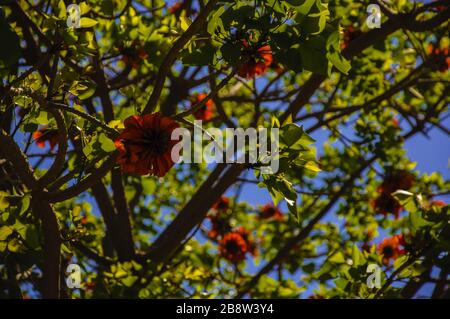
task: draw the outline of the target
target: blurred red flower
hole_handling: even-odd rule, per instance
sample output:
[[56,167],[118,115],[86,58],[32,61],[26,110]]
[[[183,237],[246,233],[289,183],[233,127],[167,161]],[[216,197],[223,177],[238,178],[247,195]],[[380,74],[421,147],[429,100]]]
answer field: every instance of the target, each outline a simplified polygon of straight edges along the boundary
[[414,184],[414,175],[406,171],[402,170],[399,170],[392,172],[386,176],[383,182],[378,189],[379,192],[392,193],[399,189],[406,190],[410,189]]
[[356,29],[352,26],[348,26],[344,31],[343,42],[341,45],[341,49],[346,49],[350,43],[351,42],[361,35],[362,33],[361,31]]
[[[195,118],[199,120],[207,121],[211,119],[213,117],[214,113],[213,111],[214,103],[210,98],[200,109],[195,112],[194,113]],[[203,93],[199,94],[196,94],[194,98],[193,105],[200,102],[207,97],[207,94]]]
[[390,213],[394,214],[397,219],[398,217],[403,208],[396,198],[391,195],[388,193],[383,192],[373,201],[372,202],[372,206],[376,211],[378,213],[382,214],[386,216]]
[[42,128],[32,133],[32,136],[35,141],[36,145],[40,148],[45,148],[45,147],[46,142],[48,142],[50,146],[51,150],[53,150],[55,146],[59,143],[59,134],[57,130],[55,129]]
[[448,47],[441,47],[443,48],[436,47],[432,44],[429,44],[428,48],[428,52],[430,56],[430,58],[435,68],[441,72],[446,72],[450,67],[450,52]]
[[243,237],[238,233],[232,232],[225,235],[219,242],[219,252],[221,256],[230,261],[235,263],[239,262],[245,259],[245,255],[247,251],[247,244]]
[[403,234],[399,235],[396,235],[392,237],[385,238],[378,246],[378,254],[382,255],[382,260],[385,265],[389,264],[390,260],[394,260],[405,253],[405,250],[401,247],[405,245]]
[[221,196],[217,202],[212,206],[212,208],[219,211],[223,211],[228,210],[230,202],[229,198],[224,196]]
[[270,46],[266,44],[265,45],[255,46],[254,47],[250,46],[246,40],[242,40],[242,44],[244,48],[243,58],[242,58],[240,67],[238,69],[238,76],[245,78],[250,79],[260,75],[264,74],[272,63],[273,59],[272,51]]
[[278,207],[276,207],[270,203],[268,203],[261,208],[260,212],[260,216],[262,219],[266,219],[283,220],[284,216],[281,211]]
[[181,1],[179,2],[177,2],[168,8],[168,12],[171,14],[176,14],[180,12],[181,11],[183,6],[183,2]]

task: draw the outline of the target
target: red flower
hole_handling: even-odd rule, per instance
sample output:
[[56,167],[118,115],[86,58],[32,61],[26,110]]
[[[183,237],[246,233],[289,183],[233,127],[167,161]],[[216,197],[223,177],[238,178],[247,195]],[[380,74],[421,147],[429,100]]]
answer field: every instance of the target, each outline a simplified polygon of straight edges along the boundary
[[400,189],[405,190],[409,189],[413,186],[414,182],[414,176],[410,173],[406,171],[402,170],[398,170],[393,172],[386,176],[383,182],[378,189],[379,192],[385,192],[390,194]]
[[229,260],[234,263],[240,262],[245,259],[245,255],[247,251],[247,244],[240,234],[235,232],[232,232],[225,235],[219,242],[219,252],[221,256]]
[[353,26],[349,26],[348,28],[344,30],[343,44],[342,42],[341,47],[342,49],[346,49],[350,43],[351,42],[360,36],[363,33],[359,30],[356,30]]
[[441,200],[433,200],[432,202],[431,200],[430,207],[434,206],[439,207],[443,207],[447,206],[447,203],[445,201]]
[[270,46],[266,44],[256,47],[251,47],[245,39],[242,42],[244,49],[243,56],[240,67],[238,69],[238,75],[244,78],[250,79],[260,75],[264,74],[272,63],[273,59],[272,51]]
[[383,240],[378,246],[378,253],[383,256],[383,260],[382,258],[383,263],[387,265],[391,259],[395,260],[396,259],[401,255],[405,254],[405,250],[400,247],[405,245],[405,244],[403,235],[395,235],[395,236],[383,239]]
[[94,282],[90,281],[86,283],[85,286],[85,290],[93,291],[96,285],[96,283]]
[[[210,98],[200,109],[195,112],[194,113],[195,118],[199,120],[207,121],[211,119],[213,117],[214,113],[213,111],[214,103]],[[203,93],[195,95],[195,101],[192,103],[195,104],[201,102],[202,100],[206,98],[207,94]]]
[[447,7],[444,5],[439,5],[435,7],[436,11],[440,12],[445,10]]
[[224,235],[225,233],[229,232],[231,228],[228,222],[228,220],[225,215],[224,217],[223,211],[217,211],[217,213],[213,215],[208,217],[210,220],[212,225],[211,230],[208,231],[207,236],[212,239],[217,239],[220,235],[220,237]]
[[245,256],[247,252],[256,257],[256,247],[254,243],[250,238],[249,232],[243,227],[240,227],[234,231],[227,234],[219,241],[219,251],[221,256],[235,263],[239,262],[245,259]]
[[444,72],[448,70],[450,67],[450,55],[449,48],[447,47],[441,47],[443,48],[436,47],[435,48],[433,44],[429,44],[428,48],[428,52],[434,68],[440,71],[440,72]]
[[252,239],[251,241],[249,230],[248,232],[244,227],[241,226],[234,231],[239,234],[240,234],[246,243],[247,247],[247,252],[249,252],[252,256],[256,256],[257,255],[256,246]]
[[269,203],[263,206],[260,212],[260,216],[262,219],[266,219],[283,220],[284,216],[280,210],[280,209]]
[[122,56],[122,60],[126,65],[130,65],[132,68],[137,69],[140,65],[142,61],[148,58],[148,54],[138,41],[134,40],[130,47],[122,48],[121,50]]
[[399,125],[399,121],[397,117],[394,117],[392,120],[392,125],[397,128]]
[[270,67],[275,73],[280,74],[284,72],[285,71],[282,65],[278,63],[274,62],[273,61]]
[[53,150],[55,146],[59,143],[59,134],[57,130],[55,129],[42,128],[34,132],[32,136],[35,141],[36,145],[40,148],[45,148],[46,141],[47,142],[48,142],[50,146],[51,150]]
[[171,14],[177,14],[181,11],[183,6],[183,2],[182,1],[175,3],[175,4],[170,7],[169,6],[168,12]]
[[115,145],[120,154],[117,160],[124,172],[133,174],[142,175],[152,174],[161,177],[165,175],[174,164],[174,160],[171,157],[171,151],[177,141],[171,139],[171,133],[180,126],[172,119],[161,115],[158,113],[148,114],[141,116],[132,116],[127,118],[124,122],[125,128],[116,141]]
[[230,201],[229,198],[225,197],[226,196],[221,196],[219,200],[214,204],[212,208],[219,211],[224,211],[228,210]]
[[385,215],[385,216],[390,213],[394,214],[397,218],[398,218],[401,211],[403,209],[399,202],[393,196],[388,193],[383,192],[383,193],[372,202],[372,206],[376,211],[378,213]]

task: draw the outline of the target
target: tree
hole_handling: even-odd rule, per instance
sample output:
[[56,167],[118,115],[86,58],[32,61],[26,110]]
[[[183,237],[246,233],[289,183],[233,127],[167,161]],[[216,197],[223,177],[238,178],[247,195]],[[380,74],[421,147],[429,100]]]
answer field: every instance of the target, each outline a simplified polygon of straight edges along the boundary
[[[326,0],[186,1],[169,4],[159,0],[110,0],[76,1],[76,6],[62,0],[16,1],[3,0],[0,15],[0,31],[4,47],[0,53],[0,125],[0,296],[7,298],[107,298],[218,297],[413,298],[425,283],[435,284],[427,297],[450,297],[448,284],[450,235],[448,205],[435,196],[448,195],[449,183],[438,173],[424,174],[406,157],[405,140],[433,129],[449,134],[444,122],[448,105],[450,56],[448,32],[450,11],[447,1],[378,3],[382,25],[370,29],[366,23],[370,1]],[[262,157],[250,162],[176,164],[171,152],[178,143],[169,137],[179,128],[196,129],[209,137],[207,128],[279,129],[279,150],[268,153],[279,161],[279,170],[265,175]],[[258,186],[268,195],[265,206],[251,205],[241,192],[248,185]],[[327,139],[322,145],[312,138],[320,131]],[[67,273],[69,264],[77,273]]]

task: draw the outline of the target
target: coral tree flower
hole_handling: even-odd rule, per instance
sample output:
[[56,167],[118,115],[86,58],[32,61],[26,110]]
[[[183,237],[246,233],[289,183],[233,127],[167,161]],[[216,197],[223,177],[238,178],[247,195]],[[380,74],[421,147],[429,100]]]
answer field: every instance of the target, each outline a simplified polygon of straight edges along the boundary
[[178,14],[183,8],[183,2],[181,1],[179,2],[177,2],[168,8],[168,12],[171,14]]
[[260,213],[260,218],[262,219],[266,219],[283,220],[284,217],[281,211],[278,207],[276,207],[270,203],[268,203],[261,208]]
[[230,226],[228,222],[227,218],[225,218],[221,212],[217,212],[215,215],[209,216],[208,217],[211,223],[211,229],[208,231],[207,236],[212,239],[217,239],[222,236],[226,233],[230,231]]
[[398,218],[403,208],[396,198],[389,194],[383,192],[372,202],[372,206],[377,212],[378,213],[386,216],[390,213],[392,213],[397,218]]
[[342,42],[341,47],[342,49],[346,49],[352,41],[359,37],[362,33],[361,31],[356,29],[352,26],[349,26],[348,28],[344,30],[343,44]]
[[399,189],[406,190],[411,188],[414,184],[414,175],[406,171],[402,170],[398,170],[388,174],[382,183],[378,188],[378,192],[381,194],[372,202],[372,207],[379,213],[385,215],[392,213],[398,218],[401,211],[402,207],[395,197],[392,196],[392,193]]
[[249,253],[254,256],[256,255],[256,247],[254,243],[250,239],[250,234],[244,227],[240,227],[234,231],[227,234],[219,241],[219,252],[221,256],[234,263],[240,262],[245,259],[246,253]]
[[398,170],[393,172],[386,176],[383,182],[378,189],[381,192],[391,193],[396,191],[400,189],[405,190],[410,189],[414,184],[414,175],[406,171],[402,170]]
[[217,202],[211,207],[214,209],[220,211],[225,211],[229,209],[230,201],[228,197],[222,196],[221,196]]
[[36,145],[40,148],[45,148],[46,142],[48,142],[50,146],[51,150],[53,150],[55,146],[59,143],[59,134],[57,130],[55,129],[42,128],[32,133],[33,138],[35,141]]
[[263,74],[267,71],[269,67],[272,63],[273,59],[272,51],[270,45],[264,44],[265,45],[253,46],[249,45],[247,41],[243,39],[242,44],[244,49],[243,52],[243,56],[241,60],[241,64],[238,69],[238,76],[245,78],[250,79]]
[[252,239],[250,237],[250,232],[243,227],[241,226],[234,231],[239,234],[240,234],[243,239],[245,240],[247,247],[247,252],[249,252],[252,256],[256,256],[257,254],[256,245]]
[[131,116],[124,121],[125,128],[115,141],[115,145],[120,154],[117,160],[124,172],[132,174],[143,175],[151,174],[160,177],[164,176],[175,163],[171,156],[172,147],[179,141],[171,139],[171,135],[174,130],[179,127],[178,123],[170,118],[161,115],[158,113],[148,114],[141,116]]
[[377,250],[378,250],[378,254],[382,255],[382,260],[385,265],[389,264],[390,260],[394,260],[405,253],[405,250],[401,247],[405,245],[404,236],[402,235],[394,235],[396,236],[386,238],[379,244]]
[[431,200],[430,206],[433,207],[431,206],[439,207],[443,207],[447,206],[447,203],[445,201],[441,200],[433,200],[432,202]]
[[[214,106],[214,103],[210,98],[200,109],[195,112],[194,113],[194,117],[199,120],[206,121],[210,120],[213,116],[214,114],[213,110]],[[202,93],[201,94],[197,94],[194,98],[193,105],[200,102],[206,98],[208,94]]]
[[126,47],[121,49],[122,58],[121,60],[128,66],[130,66],[135,69],[139,68],[140,65],[142,61],[148,58],[148,54],[139,42],[139,41],[134,40],[136,41],[133,41],[130,47]]
[[245,259],[245,255],[247,251],[247,245],[245,241],[240,234],[233,232],[225,235],[219,242],[219,252],[221,256],[234,263],[240,262]]
[[448,46],[446,47],[441,47],[443,48],[436,47],[432,44],[429,44],[428,48],[428,52],[430,56],[430,58],[435,68],[441,72],[446,72],[450,67],[450,52]]

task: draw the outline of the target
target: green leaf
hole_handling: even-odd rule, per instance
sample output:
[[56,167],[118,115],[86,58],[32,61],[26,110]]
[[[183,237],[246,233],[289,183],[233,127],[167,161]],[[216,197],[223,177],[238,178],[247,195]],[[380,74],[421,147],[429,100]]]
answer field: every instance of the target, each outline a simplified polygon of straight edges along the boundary
[[338,252],[334,254],[329,258],[329,261],[332,263],[342,264],[346,262],[344,255],[343,256],[342,252]]
[[8,68],[17,63],[21,55],[20,39],[16,33],[12,31],[8,23],[5,18],[3,10],[0,10],[0,38],[2,42],[2,47],[0,50],[0,67],[4,67]]
[[116,148],[114,142],[110,139],[103,133],[102,132],[99,136],[99,141],[101,145],[101,148],[106,152],[112,152],[116,150]]
[[9,207],[9,202],[7,198],[8,194],[8,193],[1,191],[0,192],[0,211],[4,211],[5,209]]
[[203,65],[207,64],[210,65],[214,64],[214,62],[216,50],[212,45],[206,44],[192,52],[184,54],[182,57],[183,64],[188,65]]
[[280,136],[282,140],[287,146],[291,146],[295,144],[298,140],[300,140],[304,133],[304,132],[302,127],[297,125],[297,124],[292,123],[290,124],[285,125],[281,128],[281,132]]
[[9,235],[11,235],[13,232],[13,228],[12,228],[9,226],[3,226],[1,227],[0,228],[0,241],[3,241],[7,239]]
[[316,163],[312,161],[308,161],[304,166],[305,168],[314,172],[320,172],[321,170],[317,165]]
[[221,15],[225,12],[225,6],[221,6],[211,17],[208,23],[207,28],[207,32],[211,35],[213,35],[216,29],[220,27],[222,30],[223,28],[223,26],[221,18],[220,19]]
[[101,3],[101,9],[104,15],[112,16],[114,13],[114,4],[112,0],[103,0]]
[[317,36],[311,38],[303,43],[302,44],[299,49],[301,54],[303,68],[314,73],[327,75],[328,71],[328,60],[326,54],[326,50],[325,41],[321,36]]
[[188,17],[184,17],[182,16],[178,19],[180,19],[181,24],[181,28],[184,32],[185,31],[188,29],[192,22]]
[[239,62],[241,54],[240,49],[240,45],[229,42],[226,42],[221,48],[221,53],[225,61],[231,64],[231,65],[235,65]]
[[90,18],[84,17],[83,16],[80,20],[80,27],[83,28],[89,28],[94,26],[99,23],[95,20]]
[[331,63],[341,72],[345,74],[348,74],[348,72],[351,68],[351,66],[350,62],[343,57],[340,53],[336,51],[336,52],[326,54]]

